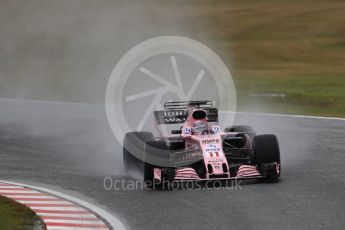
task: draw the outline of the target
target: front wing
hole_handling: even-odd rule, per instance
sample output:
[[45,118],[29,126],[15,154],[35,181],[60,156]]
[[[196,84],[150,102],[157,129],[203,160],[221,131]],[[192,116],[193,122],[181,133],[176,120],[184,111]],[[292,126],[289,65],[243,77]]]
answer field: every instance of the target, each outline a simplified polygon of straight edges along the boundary
[[252,165],[241,165],[237,171],[236,175],[232,175],[228,176],[227,174],[219,175],[209,175],[205,178],[201,178],[193,168],[187,167],[176,169],[174,173],[169,170],[158,168],[154,168],[154,178],[158,183],[164,181],[164,180],[169,181],[175,181],[179,182],[190,181],[199,181],[222,180],[235,180],[254,179],[258,179],[272,177],[279,177],[280,173],[279,164],[275,162],[267,163],[262,165],[259,170],[258,166]]

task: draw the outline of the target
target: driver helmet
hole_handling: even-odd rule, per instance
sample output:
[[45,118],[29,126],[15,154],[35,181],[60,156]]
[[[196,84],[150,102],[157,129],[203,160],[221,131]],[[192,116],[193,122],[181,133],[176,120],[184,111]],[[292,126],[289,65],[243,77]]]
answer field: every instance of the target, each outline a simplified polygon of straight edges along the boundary
[[198,120],[200,121],[195,121],[195,122],[192,126],[192,133],[195,135],[200,135],[208,131],[208,125],[206,121],[204,121]]

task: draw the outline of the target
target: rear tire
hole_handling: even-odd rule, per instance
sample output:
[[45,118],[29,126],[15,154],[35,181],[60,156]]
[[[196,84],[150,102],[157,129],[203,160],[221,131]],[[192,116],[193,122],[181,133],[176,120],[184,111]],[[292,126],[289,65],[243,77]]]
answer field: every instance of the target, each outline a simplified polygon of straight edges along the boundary
[[243,125],[236,125],[238,126],[234,126],[226,127],[224,131],[225,132],[240,132],[249,133],[251,134],[245,134],[249,136],[252,142],[253,142],[254,137],[255,135],[254,130],[251,126]]
[[144,154],[144,149],[145,143],[153,138],[153,137],[152,133],[148,132],[130,132],[125,135],[123,143],[123,160],[124,168],[127,174],[128,173],[134,170],[138,170],[143,167],[143,163],[141,159],[138,158]]
[[257,164],[259,169],[263,167],[265,164],[274,162],[278,164],[279,166],[279,174],[274,175],[272,176],[268,174],[266,179],[276,179],[280,176],[281,168],[279,144],[276,136],[272,134],[266,134],[264,135],[259,135],[254,137],[254,163]]
[[227,127],[225,128],[224,132],[254,132],[253,128],[251,126],[241,125],[236,125],[238,126],[233,126]]

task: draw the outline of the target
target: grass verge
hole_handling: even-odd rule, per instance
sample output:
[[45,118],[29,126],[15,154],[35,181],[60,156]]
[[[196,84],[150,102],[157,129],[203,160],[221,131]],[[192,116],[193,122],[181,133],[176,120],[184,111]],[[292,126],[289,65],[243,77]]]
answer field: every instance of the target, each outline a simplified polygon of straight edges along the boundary
[[38,224],[41,220],[33,211],[25,206],[14,201],[6,197],[0,196],[0,230],[25,230],[40,229],[44,229],[43,227],[37,228]]
[[[345,14],[345,1],[335,0],[292,0],[288,1],[266,0],[259,1],[255,0],[203,0],[197,4],[193,1],[184,1],[185,9],[189,9],[192,26],[188,27],[197,39],[203,41],[221,55],[231,70],[236,84],[238,96],[238,106],[240,111],[273,112],[289,114],[302,114],[345,117]],[[284,97],[269,97],[268,94],[282,94]],[[181,12],[182,17],[187,12]]]

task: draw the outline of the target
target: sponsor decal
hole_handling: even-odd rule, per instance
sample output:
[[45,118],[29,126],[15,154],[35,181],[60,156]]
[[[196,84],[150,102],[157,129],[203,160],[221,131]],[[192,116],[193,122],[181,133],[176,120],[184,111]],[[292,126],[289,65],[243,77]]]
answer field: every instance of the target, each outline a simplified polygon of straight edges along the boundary
[[223,161],[219,159],[220,160],[210,160],[207,162],[213,165],[213,166],[220,165],[225,162],[223,162]]
[[220,126],[212,126],[212,130],[214,133],[218,133],[220,130]]
[[214,149],[206,149],[206,152],[220,152],[220,148],[216,148]]
[[175,111],[163,111],[164,117],[174,117],[183,116],[187,116],[187,111],[183,110],[179,110]]
[[208,144],[207,148],[205,149],[207,153],[208,152],[219,152],[220,151],[220,147],[218,145],[214,144]]
[[184,130],[184,134],[191,134],[191,128],[189,127],[185,127]]
[[164,118],[164,119],[167,124],[174,123],[181,123],[185,122],[186,118],[171,117],[167,118]]
[[207,144],[216,143],[220,143],[220,139],[204,139],[203,141],[202,139],[202,144]]

